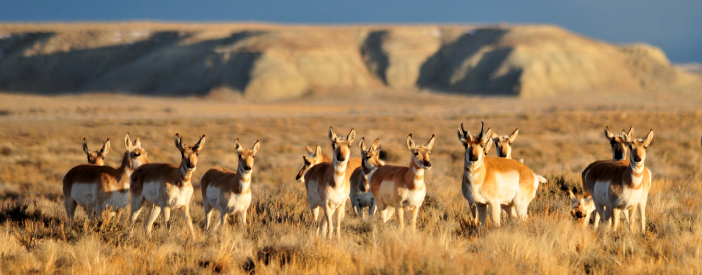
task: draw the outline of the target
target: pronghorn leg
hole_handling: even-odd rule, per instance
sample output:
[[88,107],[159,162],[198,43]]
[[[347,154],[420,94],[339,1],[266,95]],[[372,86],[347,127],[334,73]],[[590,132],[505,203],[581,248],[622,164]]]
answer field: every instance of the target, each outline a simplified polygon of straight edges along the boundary
[[487,227],[487,204],[476,204],[477,211],[478,213],[478,217],[482,225]]
[[399,225],[400,232],[402,233],[404,230],[404,210],[401,205],[396,205],[395,208],[397,213]]
[[316,235],[318,235],[319,236],[322,225],[318,219],[319,217],[319,213],[320,207],[318,206],[314,206],[316,207],[311,207],[311,211],[313,215],[313,221],[316,228]]
[[368,215],[369,219],[373,217],[375,215],[376,209],[376,205],[374,200],[372,200],[370,204],[369,209]]
[[627,221],[629,228],[630,232],[634,230],[634,215],[637,209],[637,207],[633,207],[629,209],[627,210],[629,211],[625,212]]
[[[217,225],[220,225],[220,223],[222,227],[220,230],[220,231],[225,232],[227,224],[228,214],[226,211],[220,211],[220,216]],[[219,227],[215,227],[213,230],[217,228]]]
[[[604,206],[600,204],[596,203],[595,202],[596,212],[597,212],[596,215],[594,223],[594,229],[597,229],[601,220],[605,222],[607,221]],[[599,219],[598,217],[599,215]]]
[[189,202],[183,206],[183,215],[185,219],[186,224],[191,234],[193,241],[195,241],[195,234],[193,226],[191,217],[189,213]]
[[611,213],[612,211],[612,216],[613,222],[612,220],[613,231],[616,231],[619,223],[621,210],[616,208],[612,207]]
[[331,235],[333,232],[333,217],[334,211],[331,206],[330,203],[326,203],[324,207],[324,212],[328,229],[329,230],[323,230],[322,234],[325,239],[328,233],[331,240]]
[[[336,225],[337,239],[341,240],[341,235],[340,231],[341,227],[341,222],[345,215],[345,204],[346,202],[345,199],[339,207],[338,206],[335,212],[337,212],[337,223]],[[360,212],[358,213],[362,215],[362,212],[358,211]]]
[[415,207],[414,209],[410,210],[411,219],[410,222],[411,227],[413,232],[416,232],[416,223],[419,207]]
[[502,208],[509,215],[511,219],[517,219],[518,217],[517,211],[514,203],[511,204],[502,206]]
[[361,216],[362,219],[362,210],[360,206],[360,203],[357,201],[353,202],[352,200],[352,208],[354,212],[357,216]]
[[502,209],[499,203],[492,203],[490,204],[491,210],[491,219],[494,227],[500,227],[500,217]]
[[150,216],[149,217],[146,221],[145,224],[145,228],[147,232],[147,236],[151,238],[151,232],[153,224],[156,219],[160,213],[162,208],[157,205],[153,205]]
[[241,212],[240,217],[241,217],[241,221],[242,225],[246,225],[247,209],[245,209],[245,210]]
[[383,223],[386,223],[388,219],[387,217],[388,207],[384,203],[380,202],[376,202],[377,204],[377,208],[380,209],[380,218],[382,219]]
[[166,227],[166,231],[170,231],[171,227],[170,218],[170,214],[171,210],[169,207],[165,207],[163,208],[162,209],[163,216],[164,218],[164,222]]
[[203,206],[205,214],[205,222],[204,227],[205,231],[208,231],[210,224],[212,216],[212,211],[213,209],[206,200],[203,202]]
[[393,207],[387,207],[389,208],[387,214],[388,212],[387,216],[387,220],[391,219],[392,218],[394,214],[396,209]]
[[641,233],[644,234],[645,234],[646,230],[646,223],[645,210],[646,202],[642,202],[644,203],[640,203],[638,207],[640,215],[641,225]]
[[132,193],[131,208],[131,212],[130,217],[131,223],[134,223],[138,217],[138,216],[142,210],[145,204],[145,199],[144,201],[143,197],[138,197],[133,194]]
[[477,204],[469,204],[469,208],[471,212],[471,217],[474,221],[478,220],[478,209],[476,205]]
[[64,198],[64,204],[66,211],[68,219],[68,224],[72,224],[77,206],[77,202],[69,197],[65,197],[67,198]]

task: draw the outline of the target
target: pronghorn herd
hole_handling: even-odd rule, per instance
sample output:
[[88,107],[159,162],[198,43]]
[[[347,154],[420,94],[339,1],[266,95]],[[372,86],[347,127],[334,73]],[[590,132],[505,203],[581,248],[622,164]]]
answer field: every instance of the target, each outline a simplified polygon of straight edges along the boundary
[[[350,200],[354,212],[363,218],[366,206],[369,219],[379,210],[382,221],[386,222],[396,213],[400,232],[404,230],[404,213],[408,210],[410,227],[414,231],[419,210],[431,185],[425,181],[425,172],[432,168],[430,157],[435,139],[434,135],[423,145],[417,145],[411,133],[406,137],[406,145],[410,157],[408,166],[385,165],[380,159],[381,146],[378,138],[368,145],[363,137],[358,142],[361,158],[350,158],[357,131],[353,129],[345,136],[339,137],[331,126],[327,134],[333,151],[331,159],[324,156],[320,145],[314,150],[306,146],[307,155],[303,156],[304,165],[295,178],[304,183],[308,203],[316,224],[316,233],[324,237],[341,236],[341,223],[345,215],[345,203]],[[204,147],[206,139],[204,134],[194,146],[186,146],[179,134],[175,134],[175,144],[181,155],[180,165],[150,162],[138,136],[133,143],[128,133],[125,137],[125,152],[120,166],[116,168],[104,166],[104,159],[110,148],[110,140],[106,140],[100,150],[90,151],[84,138],[83,147],[90,163],[73,167],[63,178],[64,204],[70,223],[79,204],[90,217],[101,216],[106,210],[112,215],[130,203],[131,211],[128,221],[135,222],[142,209],[148,205],[152,209],[145,222],[146,233],[150,236],[153,223],[159,214],[163,214],[166,230],[170,229],[170,213],[172,209],[182,209],[186,225],[193,239],[195,235],[189,210],[194,191],[192,180],[200,153]],[[488,216],[493,226],[501,226],[501,210],[519,221],[527,220],[529,205],[536,195],[539,185],[548,182],[545,178],[535,173],[521,161],[512,160],[511,147],[517,136],[518,128],[509,136],[501,136],[482,125],[479,133],[473,135],[461,125],[457,132],[458,139],[464,147],[464,163],[461,190],[471,209],[473,218],[487,227]],[[583,196],[577,197],[569,190],[572,207],[571,216],[582,219],[583,226],[587,226],[591,213],[595,216],[594,228],[598,227],[600,220],[605,221],[616,230],[622,210],[629,226],[633,229],[633,217],[637,208],[640,214],[641,228],[645,232],[645,209],[652,176],[650,170],[645,166],[646,150],[653,140],[653,130],[643,139],[633,139],[634,129],[615,135],[605,128],[605,134],[612,148],[613,159],[593,162],[582,172]],[[257,140],[250,149],[245,149],[237,138],[234,143],[239,162],[236,171],[220,168],[209,169],[202,177],[200,183],[205,214],[204,230],[209,231],[212,220],[212,210],[219,210],[219,218],[213,228],[226,222],[228,215],[238,213],[242,224],[246,224],[246,213],[252,201],[251,184],[254,160],[261,146]],[[498,157],[486,156],[494,144]],[[324,217],[319,220],[320,209]]]

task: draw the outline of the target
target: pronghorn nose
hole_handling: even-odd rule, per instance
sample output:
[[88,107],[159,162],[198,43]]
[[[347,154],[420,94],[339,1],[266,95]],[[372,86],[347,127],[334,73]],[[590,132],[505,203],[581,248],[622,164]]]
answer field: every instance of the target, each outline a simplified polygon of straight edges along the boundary
[[642,158],[641,160],[641,157],[637,156],[634,158],[635,162],[641,162]]
[[478,156],[474,155],[471,155],[470,157],[470,161],[476,161],[478,160]]
[[245,166],[245,171],[251,171],[252,169],[252,167],[250,166]]
[[339,162],[342,162],[346,160],[345,156],[339,156],[338,159]]

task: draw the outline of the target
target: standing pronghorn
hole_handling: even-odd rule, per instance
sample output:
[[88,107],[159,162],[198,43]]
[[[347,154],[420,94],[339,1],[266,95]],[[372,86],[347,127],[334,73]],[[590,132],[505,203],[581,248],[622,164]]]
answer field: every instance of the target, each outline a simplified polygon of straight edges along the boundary
[[510,136],[504,135],[501,136],[492,131],[491,137],[496,147],[497,156],[503,158],[511,159],[512,144],[516,138],[520,129],[518,127]]
[[363,217],[362,209],[365,207],[369,207],[369,217],[371,217],[375,214],[376,206],[375,201],[371,192],[369,179],[372,173],[376,171],[378,167],[382,166],[383,164],[379,159],[380,147],[379,142],[379,138],[374,141],[370,148],[366,148],[364,137],[359,142],[359,147],[361,151],[362,161],[362,165],[354,170],[350,179],[350,199],[355,213],[362,217]]
[[189,205],[194,191],[191,181],[192,175],[196,168],[199,153],[203,148],[205,144],[205,134],[201,137],[197,144],[191,147],[185,146],[182,142],[182,137],[177,134],[175,136],[175,144],[181,154],[181,164],[179,165],[157,163],[144,165],[135,170],[131,177],[131,219],[133,223],[146,203],[152,204],[152,211],[145,223],[145,227],[148,235],[150,236],[153,223],[162,210],[167,230],[170,230],[170,213],[171,209],[175,209],[182,208],[186,224],[194,241],[195,235],[189,211]]
[[305,182],[304,176],[307,171],[312,167],[320,163],[325,162],[330,162],[332,161],[322,154],[322,148],[317,144],[316,151],[312,151],[310,147],[305,146],[307,151],[307,156],[303,156],[304,163],[302,169],[297,173],[296,180],[299,182]]
[[[622,161],[598,161],[590,165],[583,173],[584,182],[593,183],[588,185],[588,190],[592,196],[595,206],[600,217],[604,217],[610,224],[613,220],[614,231],[616,230],[619,222],[620,211],[624,210],[626,219],[629,226],[633,226],[632,220],[634,212],[638,206],[640,212],[642,233],[645,232],[645,208],[651,184],[652,175],[650,171],[644,164],[647,147],[651,144],[653,137],[652,129],[644,139],[633,139],[623,132],[622,135],[625,139],[628,148],[630,152],[630,159]],[[597,228],[597,219],[595,226]]]
[[[357,168],[361,163],[360,159],[350,159],[351,150],[351,146],[356,134],[353,128],[346,137],[338,137],[330,126],[329,133],[329,137],[332,143],[333,153],[332,163],[324,162],[318,164],[309,169],[304,175],[308,202],[314,217],[315,222],[317,223],[317,235],[321,230],[324,237],[327,233],[326,227],[328,226],[329,239],[332,237],[334,227],[332,221],[332,217],[336,212],[337,218],[337,238],[340,238],[340,225],[344,215],[346,201],[349,197],[350,187],[349,180],[351,173],[347,171],[352,167]],[[323,222],[317,222],[320,207],[323,208],[325,216]]]
[[380,211],[384,223],[390,218],[388,214],[389,208],[396,212],[398,217],[400,231],[404,231],[404,211],[409,209],[411,217],[410,224],[414,232],[416,229],[416,220],[418,212],[426,196],[426,187],[424,179],[424,172],[431,169],[430,154],[435,138],[434,134],[424,146],[417,146],[414,141],[411,133],[407,137],[406,144],[411,154],[409,166],[399,166],[385,165],[377,168],[370,178],[373,196]]
[[[586,178],[591,168],[601,162],[608,162],[608,160],[601,160],[591,164],[582,172],[582,179],[584,194],[580,197],[575,197],[571,192],[570,196],[573,209],[570,214],[577,218],[584,218],[582,222],[586,225],[589,221],[591,214],[594,214],[594,227],[597,228],[601,219],[605,219],[605,217],[601,217],[597,211],[596,211],[590,190],[593,189],[596,182]],[[605,137],[609,140],[612,151],[612,162],[621,161],[625,159],[629,148],[626,142],[627,139],[633,139],[634,129],[632,126],[626,134],[623,129],[621,134],[616,136],[608,130],[608,126],[606,126],[604,131]],[[590,213],[582,213],[589,209]]]
[[[116,209],[121,209],[128,203],[129,189],[129,177],[135,169],[145,163],[149,163],[146,151],[142,148],[139,137],[136,138],[136,142],[132,143],[128,133],[125,137],[125,146],[126,150],[122,160],[121,166],[117,168],[87,164],[74,167],[64,176],[63,181],[64,204],[69,220],[72,221],[74,216],[75,210],[77,205],[82,206],[91,217],[94,211],[99,218],[103,211],[109,208]],[[109,149],[109,140],[106,145]]]
[[485,150],[491,139],[491,128],[484,132],[482,127],[479,135],[471,135],[462,125],[458,132],[458,137],[465,147],[465,157],[462,193],[470,204],[476,204],[480,221],[484,225],[486,225],[487,207],[491,207],[491,219],[495,226],[500,226],[500,214],[502,207],[514,217],[515,215],[522,220],[526,220],[528,206],[535,196],[539,183],[546,183],[546,179],[533,173],[529,168],[522,163],[511,159],[485,157]]
[[88,148],[88,146],[87,142],[85,138],[83,138],[83,149],[86,155],[87,155],[88,163],[96,165],[103,166],[105,161],[105,157],[109,151],[110,149],[110,142],[109,138],[105,141],[102,148],[98,150],[92,151]]
[[258,139],[251,149],[244,149],[237,138],[234,145],[238,155],[238,168],[236,172],[223,168],[214,168],[207,171],[203,176],[201,180],[201,188],[203,200],[203,205],[206,217],[204,226],[205,230],[209,229],[213,207],[220,211],[220,218],[215,225],[214,230],[221,223],[226,226],[227,215],[240,212],[241,223],[246,225],[246,212],[250,205],[252,197],[250,188],[251,176],[253,169],[254,159],[260,147],[260,143]]

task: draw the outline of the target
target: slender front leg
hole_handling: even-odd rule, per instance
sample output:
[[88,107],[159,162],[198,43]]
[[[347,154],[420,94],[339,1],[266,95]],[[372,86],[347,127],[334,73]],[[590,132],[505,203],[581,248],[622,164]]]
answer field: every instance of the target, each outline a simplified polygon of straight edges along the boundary
[[[600,221],[604,221],[607,222],[607,217],[605,213],[606,210],[605,210],[603,205],[596,203],[595,202],[596,212],[596,217],[594,225],[594,229],[597,229]],[[599,220],[598,218],[597,216],[599,216]]]
[[498,227],[502,226],[501,225],[500,221],[500,217],[502,209],[499,203],[492,203],[490,204],[491,212],[491,219],[493,223],[493,226]]
[[185,219],[186,223],[187,226],[191,234],[193,242],[194,240],[195,242],[195,235],[191,217],[190,218],[189,209],[189,201],[183,208],[183,215]]
[[164,221],[166,225],[166,230],[169,231],[170,231],[171,227],[170,220],[170,213],[171,209],[169,207],[166,207],[162,208],[163,215],[164,217]]
[[645,209],[646,205],[644,201],[644,203],[638,205],[640,215],[641,225],[642,234],[645,234],[646,232],[646,224]]
[[371,203],[369,209],[369,219],[374,216],[374,215],[376,211],[376,205],[374,200],[371,200]]
[[613,231],[616,231],[619,223],[621,210],[613,207],[611,211],[612,212],[612,216],[613,222],[612,221],[613,227]]
[[412,231],[415,232],[416,232],[416,223],[419,207],[415,207],[414,209],[410,210],[411,219],[411,223]]
[[634,222],[633,218],[637,207],[633,207],[625,211],[625,217],[627,221],[627,224],[629,228],[629,230],[633,232],[634,228]]
[[478,213],[478,217],[480,221],[480,222],[483,226],[487,227],[487,204],[476,204],[477,211]]
[[[339,205],[335,211],[336,213],[337,211],[337,222],[336,226],[337,238],[339,241],[341,237],[340,228],[341,230],[341,222],[345,215],[345,206],[346,200],[344,200],[340,206]],[[358,213],[362,215],[362,212],[358,211],[360,212]]]
[[225,231],[226,229],[225,230],[227,223],[228,215],[225,208],[225,211],[221,211],[220,214],[220,218],[218,224],[217,222],[218,226],[220,223],[222,227],[221,231]]
[[318,206],[312,207],[311,205],[311,211],[313,215],[313,218],[314,224],[316,228],[315,232],[317,236],[319,236],[321,227],[323,225],[318,221],[319,215],[319,208]]
[[326,203],[325,205],[324,212],[326,220],[326,223],[328,227],[328,231],[324,230],[323,231],[322,235],[326,238],[328,232],[329,236],[329,239],[331,239],[334,228],[333,223],[334,223],[333,218],[334,211],[332,208],[330,203]]
[[241,219],[241,223],[244,225],[246,225],[247,209],[243,210],[245,211],[242,211],[240,215]]
[[399,223],[399,227],[401,234],[404,230],[404,210],[401,205],[397,204],[395,207],[398,218]]
[[160,213],[162,208],[157,205],[153,205],[152,210],[149,217],[146,221],[145,223],[145,227],[147,234],[148,237],[151,237],[151,232],[153,224],[156,219]]
[[203,202],[203,206],[205,213],[205,221],[204,228],[207,232],[208,230],[211,222],[212,212],[213,209],[206,200]]

